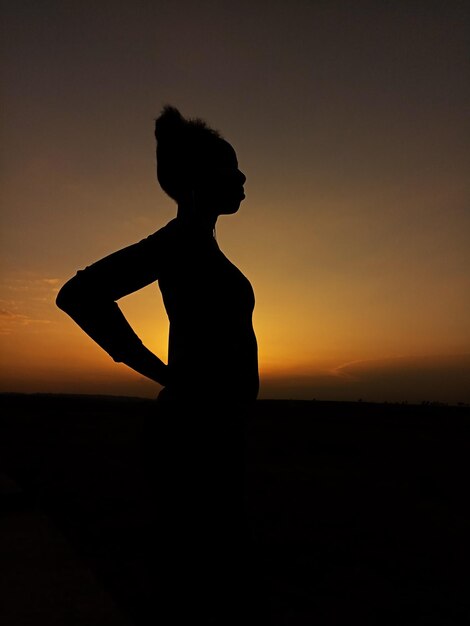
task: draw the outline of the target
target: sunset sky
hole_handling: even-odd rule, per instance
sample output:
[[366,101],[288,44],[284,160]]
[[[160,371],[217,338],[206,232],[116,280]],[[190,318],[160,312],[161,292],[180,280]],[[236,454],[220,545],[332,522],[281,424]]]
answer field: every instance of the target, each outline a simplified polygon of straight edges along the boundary
[[[176,206],[156,183],[153,123],[165,103],[174,104],[186,117],[202,117],[236,147],[240,167],[247,176],[246,197],[238,214],[219,218],[216,235],[223,251],[251,279],[256,295],[254,323],[259,345],[261,398],[309,398],[340,400],[470,402],[470,303],[469,12],[467,2],[448,0],[351,2],[292,0],[209,1],[109,0],[3,0],[2,9],[1,203],[0,330],[1,370],[0,391],[104,393],[155,397],[160,388],[103,353],[54,303],[58,288],[80,268],[157,230],[175,216]],[[156,283],[119,301],[121,307],[144,343],[166,361],[168,322]]]

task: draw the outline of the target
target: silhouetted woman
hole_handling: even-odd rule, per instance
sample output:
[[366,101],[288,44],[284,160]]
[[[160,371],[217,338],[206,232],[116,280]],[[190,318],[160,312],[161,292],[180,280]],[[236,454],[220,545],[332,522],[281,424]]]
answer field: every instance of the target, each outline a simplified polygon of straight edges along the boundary
[[[56,304],[72,317],[80,327],[118,362],[124,363],[138,372],[162,385],[154,418],[147,423],[144,437],[148,468],[166,488],[161,498],[167,514],[168,541],[175,547],[183,545],[178,558],[186,560],[177,570],[191,571],[191,563],[203,558],[208,569],[219,570],[221,555],[235,545],[237,515],[242,496],[240,482],[243,469],[241,457],[243,416],[246,408],[256,400],[259,384],[256,340],[252,324],[254,293],[248,280],[222,253],[214,236],[217,217],[237,213],[244,196],[245,175],[239,169],[235,152],[231,145],[200,119],[185,119],[174,107],[165,107],[154,125],[157,147],[157,178],[162,188],[178,205],[177,217],[145,239],[110,255],[80,271],[61,288]],[[115,301],[155,281],[159,284],[169,321],[168,365],[143,345],[124,317]]]

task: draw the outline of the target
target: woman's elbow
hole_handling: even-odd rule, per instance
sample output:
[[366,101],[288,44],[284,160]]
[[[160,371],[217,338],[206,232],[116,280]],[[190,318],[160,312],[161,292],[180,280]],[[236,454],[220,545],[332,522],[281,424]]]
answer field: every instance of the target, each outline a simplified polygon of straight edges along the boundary
[[76,308],[80,299],[79,296],[79,291],[76,279],[76,277],[73,277],[62,286],[57,295],[56,300],[56,304],[58,308],[69,314]]

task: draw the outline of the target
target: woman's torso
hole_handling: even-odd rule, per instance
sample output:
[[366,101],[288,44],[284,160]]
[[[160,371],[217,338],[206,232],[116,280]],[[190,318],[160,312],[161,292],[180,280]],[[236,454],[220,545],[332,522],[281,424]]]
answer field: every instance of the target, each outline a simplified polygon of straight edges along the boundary
[[200,234],[173,219],[166,227],[166,262],[160,273],[159,284],[170,323],[168,364],[170,369],[170,383],[165,392],[167,397],[172,396],[181,399],[182,394],[193,394],[202,399],[246,403],[256,399],[259,386],[257,352],[257,344],[252,322],[252,316],[255,300],[251,284],[238,268],[233,265],[220,250],[214,237],[209,234]]

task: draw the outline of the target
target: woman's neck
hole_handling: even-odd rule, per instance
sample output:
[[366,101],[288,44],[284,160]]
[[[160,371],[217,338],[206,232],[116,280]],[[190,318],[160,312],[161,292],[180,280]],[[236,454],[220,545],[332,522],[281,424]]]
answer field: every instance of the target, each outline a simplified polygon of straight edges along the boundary
[[213,235],[214,233],[217,220],[217,215],[204,214],[202,211],[197,211],[191,206],[187,206],[183,204],[178,204],[177,218],[180,222],[189,226],[193,229],[202,233],[207,233]]

